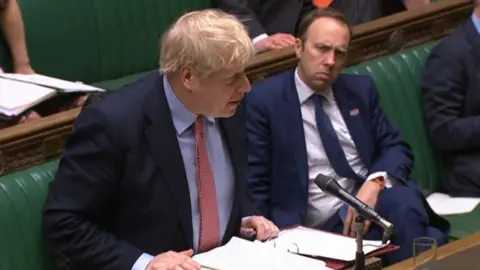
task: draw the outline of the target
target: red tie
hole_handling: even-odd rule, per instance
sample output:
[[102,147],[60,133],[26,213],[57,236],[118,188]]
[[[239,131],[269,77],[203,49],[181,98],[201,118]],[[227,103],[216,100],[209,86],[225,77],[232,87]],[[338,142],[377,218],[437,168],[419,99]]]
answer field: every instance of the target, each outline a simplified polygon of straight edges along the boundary
[[326,8],[334,1],[332,0],[312,0],[314,6],[315,6],[319,8]]
[[200,223],[199,252],[204,252],[212,249],[216,247],[220,244],[220,224],[219,220],[218,207],[214,177],[207,150],[204,132],[204,117],[200,115],[195,122],[196,155],[197,169],[197,177],[199,192],[200,218]]

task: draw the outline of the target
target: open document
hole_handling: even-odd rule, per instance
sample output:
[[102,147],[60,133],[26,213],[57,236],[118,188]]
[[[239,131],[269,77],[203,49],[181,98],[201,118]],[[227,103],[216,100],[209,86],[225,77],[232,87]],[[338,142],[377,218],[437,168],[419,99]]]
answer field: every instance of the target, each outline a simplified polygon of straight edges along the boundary
[[53,89],[33,84],[24,83],[19,81],[4,79],[0,77],[0,114],[7,116],[17,116],[33,106],[57,94],[56,91]]
[[439,193],[433,193],[427,197],[427,201],[435,213],[439,215],[448,215],[465,214],[471,212],[477,208],[480,203],[480,198],[456,197],[452,197],[447,194]]
[[[356,252],[356,239],[327,232],[311,229],[300,226],[295,228],[281,231],[278,238],[270,240],[264,243],[276,249],[316,257],[320,257],[343,261],[354,261]],[[389,244],[388,242],[384,245],[382,245],[382,241],[363,240],[363,247],[364,255],[373,252],[382,248]]]
[[76,92],[101,92],[105,91],[105,90],[92,86],[81,83],[76,82],[72,82],[60,79],[38,74],[22,74],[4,73],[0,73],[0,77],[11,80],[47,87],[55,89],[61,92],[71,93]]
[[265,243],[257,241],[253,242],[239,238],[233,237],[226,245],[219,247],[208,252],[196,255],[192,258],[202,266],[202,269],[219,270],[243,270],[247,269],[252,270],[325,270],[329,269],[323,261],[290,253],[285,250],[276,249]]

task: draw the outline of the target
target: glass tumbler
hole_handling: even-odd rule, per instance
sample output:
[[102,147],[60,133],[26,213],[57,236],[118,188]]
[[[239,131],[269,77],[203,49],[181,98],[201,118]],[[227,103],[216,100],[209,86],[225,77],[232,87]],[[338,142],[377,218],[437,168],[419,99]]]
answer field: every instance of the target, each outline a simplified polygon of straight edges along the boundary
[[415,239],[413,244],[414,252],[413,256],[414,264],[414,270],[433,270],[433,264],[436,260],[437,256],[437,243],[436,239],[427,237],[420,237]]

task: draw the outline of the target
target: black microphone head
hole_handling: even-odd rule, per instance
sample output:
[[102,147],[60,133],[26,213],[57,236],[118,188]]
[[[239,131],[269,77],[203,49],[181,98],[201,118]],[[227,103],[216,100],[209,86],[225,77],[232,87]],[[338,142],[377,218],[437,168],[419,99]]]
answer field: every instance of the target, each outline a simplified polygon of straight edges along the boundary
[[333,191],[337,191],[342,188],[341,187],[336,180],[332,178],[322,174],[318,174],[315,179],[314,181],[317,186],[324,192],[329,193]]

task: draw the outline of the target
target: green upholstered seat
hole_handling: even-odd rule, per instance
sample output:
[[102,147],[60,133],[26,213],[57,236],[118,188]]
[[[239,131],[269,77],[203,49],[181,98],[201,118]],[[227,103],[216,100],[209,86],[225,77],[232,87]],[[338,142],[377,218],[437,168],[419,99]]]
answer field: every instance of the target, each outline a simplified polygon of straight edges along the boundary
[[384,57],[349,68],[346,72],[358,74],[370,74],[374,79],[380,95],[380,103],[383,109],[390,119],[401,131],[404,138],[411,146],[414,152],[415,162],[413,174],[413,178],[422,189],[426,191],[435,191],[440,189],[442,170],[441,161],[433,149],[429,138],[426,121],[423,115],[423,111],[421,103],[421,95],[419,86],[424,63],[433,45],[434,44],[428,44],[405,51],[386,57]]
[[5,270],[51,270],[53,267],[48,251],[44,244],[42,228],[42,217],[44,204],[47,194],[49,184],[53,178],[57,167],[57,162],[51,162],[24,171],[4,176],[0,178],[0,269]]
[[116,90],[125,85],[131,83],[140,78],[148,73],[152,72],[150,71],[145,71],[147,72],[142,72],[133,74],[116,79],[102,81],[100,82],[93,83],[94,86],[111,91],[112,90]]
[[[212,7],[211,0],[193,0],[177,1],[153,0],[18,0],[22,10],[31,62],[35,70],[40,73],[69,80],[108,86],[108,89],[116,89],[123,84],[131,81],[131,75],[153,70],[158,67],[159,53],[159,40],[166,29],[176,18],[189,11]],[[4,41],[0,37],[0,65],[11,69],[11,60]]]
[[[381,105],[391,122],[399,128],[404,138],[412,147],[415,157],[415,163],[412,177],[425,193],[427,195],[433,192],[441,191],[443,167],[441,155],[435,150],[430,142],[426,120],[423,114],[421,99],[420,81],[424,64],[431,49],[437,43],[431,43],[385,57],[366,62],[346,70],[347,73],[362,74],[370,74],[374,79],[379,92]],[[456,239],[480,231],[480,206],[474,212],[463,215],[445,216],[452,224],[451,238]]]

